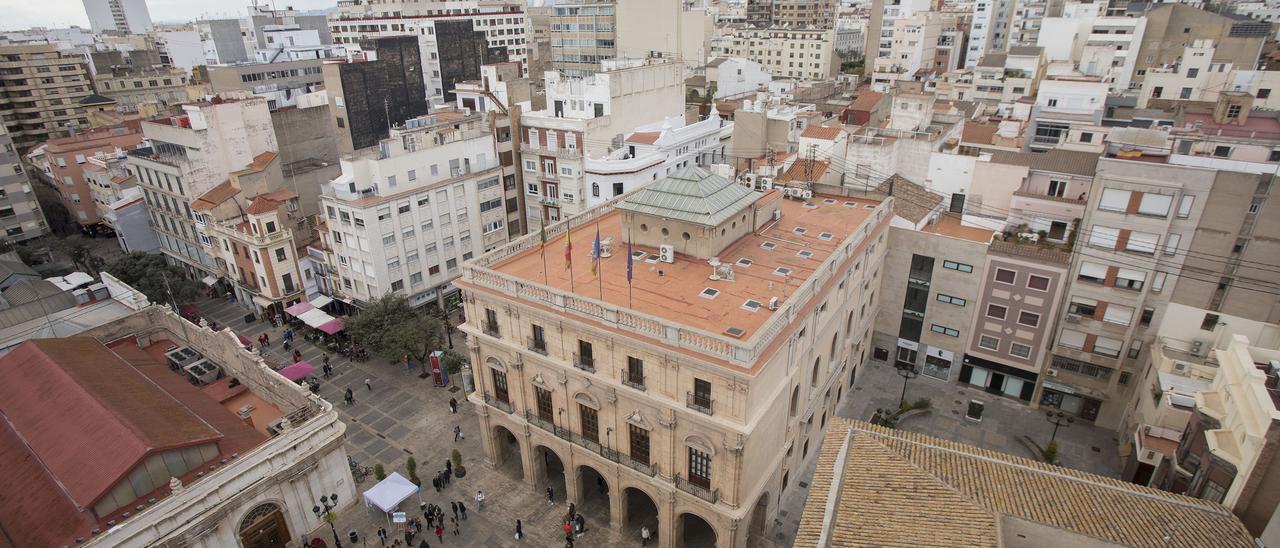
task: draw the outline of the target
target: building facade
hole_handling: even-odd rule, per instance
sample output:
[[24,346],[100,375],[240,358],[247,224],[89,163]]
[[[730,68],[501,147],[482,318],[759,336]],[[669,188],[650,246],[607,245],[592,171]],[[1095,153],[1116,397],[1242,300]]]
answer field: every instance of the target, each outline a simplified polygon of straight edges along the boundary
[[577,3],[559,3],[551,10],[550,25],[551,69],[561,72],[563,76],[578,77],[588,76],[599,70],[601,61],[617,57],[617,27],[615,2],[602,0]]
[[426,82],[420,72],[423,65],[417,36],[399,36],[366,41],[361,46],[367,49],[364,59],[351,62],[326,63],[322,67],[324,86],[328,96],[334,123],[332,130],[339,136],[339,151],[344,154],[376,145],[382,139],[386,138],[392,125],[427,114],[428,110]]
[[764,29],[741,29],[721,41],[720,50],[713,52],[720,56],[744,58],[762,65],[776,78],[785,78],[801,80],[826,80],[834,78],[839,71],[840,63],[835,51],[835,29],[797,29],[772,27]]
[[0,127],[0,190],[3,194],[0,198],[0,229],[4,229],[4,240],[8,242],[18,242],[37,237],[48,233],[48,228],[42,211],[31,186],[32,183],[22,165],[21,159],[13,142],[5,128]]
[[145,0],[82,0],[88,17],[91,29],[95,32],[111,32],[123,34],[143,34],[151,32],[154,28]]
[[90,182],[86,176],[85,170],[90,159],[99,154],[118,155],[137,148],[143,143],[143,133],[133,128],[120,127],[95,130],[48,141],[45,150],[51,177],[70,215],[86,230],[100,222],[100,215]]
[[[819,196],[812,210],[775,192],[759,193],[700,169],[688,168],[624,197],[547,228],[548,246],[560,253],[569,238],[584,248],[598,230],[610,253],[597,264],[600,283],[591,278],[588,255],[573,250],[573,269],[541,267],[539,235],[532,235],[464,266],[468,341],[477,387],[470,397],[480,416],[486,460],[537,490],[549,485],[580,504],[607,507],[611,525],[646,522],[665,546],[750,546],[776,513],[779,496],[798,483],[799,471],[817,452],[819,438],[867,352],[890,214],[888,204],[836,196]],[[634,260],[634,300],[627,299],[626,265]],[[707,281],[707,259],[715,256],[717,277]],[[606,316],[615,319],[620,332],[598,323]],[[620,244],[629,233],[635,245],[625,252]],[[554,301],[566,304],[558,313],[547,307]],[[722,313],[733,316],[727,332]],[[597,282],[611,289],[597,292]]]
[[81,57],[60,51],[55,44],[0,45],[0,100],[0,117],[18,151],[24,153],[47,140],[66,135],[71,128],[89,128],[89,120],[79,106],[80,101],[92,94],[93,90],[87,69]]

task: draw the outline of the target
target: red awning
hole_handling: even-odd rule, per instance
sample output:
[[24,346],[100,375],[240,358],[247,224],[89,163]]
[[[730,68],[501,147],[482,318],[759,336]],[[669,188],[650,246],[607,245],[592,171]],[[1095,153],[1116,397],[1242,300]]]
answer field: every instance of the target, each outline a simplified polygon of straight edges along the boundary
[[290,381],[297,381],[313,373],[316,369],[308,362],[303,360],[276,371]]
[[344,327],[341,319],[334,319],[316,328],[327,334],[332,335],[342,331]]

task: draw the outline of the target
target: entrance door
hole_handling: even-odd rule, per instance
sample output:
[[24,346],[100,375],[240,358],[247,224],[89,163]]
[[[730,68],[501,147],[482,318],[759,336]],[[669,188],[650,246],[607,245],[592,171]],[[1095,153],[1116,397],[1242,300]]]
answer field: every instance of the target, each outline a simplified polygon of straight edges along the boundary
[[1005,376],[1004,374],[992,372],[990,382],[987,388],[987,393],[1000,394],[1004,385]]
[[1090,421],[1095,421],[1100,411],[1101,402],[1097,400],[1086,398],[1084,398],[1082,408],[1080,414],[1081,418]]
[[290,541],[291,537],[280,507],[272,503],[266,503],[257,507],[244,517],[240,525],[240,534],[242,545],[248,548],[259,548],[284,547]]

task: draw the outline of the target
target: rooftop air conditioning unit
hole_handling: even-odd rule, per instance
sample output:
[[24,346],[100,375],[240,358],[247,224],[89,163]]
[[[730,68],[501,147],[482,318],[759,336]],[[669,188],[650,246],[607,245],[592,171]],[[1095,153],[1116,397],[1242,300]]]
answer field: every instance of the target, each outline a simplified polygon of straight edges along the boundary
[[779,299],[776,297],[771,297],[768,303],[768,309],[774,311],[778,310],[779,306]]
[[1206,350],[1205,345],[1205,340],[1201,339],[1196,339],[1192,341],[1190,351],[1192,354],[1198,357],[1204,357]]
[[803,199],[807,200],[813,198],[814,194],[811,190],[803,190],[800,195]]
[[670,245],[665,244],[660,246],[660,250],[659,259],[662,262],[669,263],[669,264],[674,262],[674,248]]

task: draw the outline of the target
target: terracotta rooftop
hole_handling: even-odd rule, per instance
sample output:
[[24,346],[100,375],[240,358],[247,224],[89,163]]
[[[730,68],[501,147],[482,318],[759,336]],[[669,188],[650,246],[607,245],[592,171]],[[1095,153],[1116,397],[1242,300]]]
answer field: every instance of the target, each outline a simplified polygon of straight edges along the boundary
[[266,152],[256,155],[250,164],[239,170],[232,172],[233,175],[241,175],[264,171],[277,157],[277,152]]
[[1095,173],[1099,154],[1087,152],[1054,149],[1044,152],[1022,152],[994,151],[990,160],[994,163],[1025,166],[1035,170],[1048,171],[1092,177]]
[[[634,252],[645,252],[646,258],[634,260],[630,305],[628,296],[626,239],[620,210],[607,213],[597,222],[572,228],[573,256],[572,285],[569,272],[564,265],[565,237],[558,237],[548,242],[545,263],[537,247],[490,267],[498,272],[623,307],[717,334],[732,326],[744,330],[740,338],[746,340],[773,314],[765,305],[774,296],[785,302],[790,292],[814,274],[816,268],[871,215],[879,201],[819,195],[812,200],[813,209],[796,200],[782,199],[778,191],[761,194],[759,200],[780,200],[782,213],[779,221],[732,243],[718,255],[723,264],[734,263],[735,281],[710,281],[708,261],[683,255],[676,235],[674,264],[656,262],[657,249],[635,245]],[[590,250],[598,227],[601,238],[612,238],[612,256],[601,261],[599,280],[591,274]],[[715,298],[705,298],[699,294],[709,286],[721,291]],[[748,298],[762,304],[756,311],[748,311],[742,307]],[[791,270],[786,278],[776,271],[780,266]],[[751,263],[743,267],[743,259]],[[802,227],[803,235],[795,230]]]
[[[1003,529],[1020,521],[1048,529],[1068,541],[1074,538],[1111,545],[1157,547],[1253,547],[1252,536],[1232,513],[1221,505],[1057,466],[906,431],[889,429],[838,417],[832,420],[819,455],[794,545],[803,548],[822,546],[1006,546],[1016,533]],[[1172,523],[1177,534],[1170,534]]]
[[885,96],[885,94],[871,91],[863,91],[855,98],[848,108],[852,110],[864,111],[868,111],[876,107]]
[[[808,182],[812,183],[821,179],[829,167],[829,162],[816,159],[812,160],[801,158],[793,162],[791,166],[778,178],[778,181],[784,183],[794,181]],[[812,164],[811,173],[806,177],[806,169]]]
[[843,131],[841,127],[829,127],[817,125],[809,125],[802,133],[800,137],[827,140],[836,140]]
[[893,208],[896,215],[914,223],[919,223],[942,203],[943,197],[929,191],[925,188],[899,175],[895,174],[880,184],[876,190],[896,197]]
[[976,227],[963,225],[959,215],[952,213],[947,213],[939,216],[938,222],[927,225],[920,230],[923,232],[937,234],[984,244],[990,243],[995,231]]
[[634,133],[626,139],[627,142],[650,145],[655,143],[662,135],[662,132],[658,131],[659,132],[636,132]]
[[[106,516],[95,516],[88,510],[151,454],[203,443],[217,443],[218,458],[229,458],[232,453],[242,453],[262,443],[268,437],[243,423],[236,415],[202,393],[161,361],[170,341],[156,342],[143,352],[130,337],[110,348],[89,337],[28,340],[0,359],[0,405],[7,420],[0,424],[0,528],[7,534],[1,545],[28,546],[73,546],[75,537],[88,537],[92,528],[107,528],[102,524],[133,507],[128,505]],[[163,496],[168,490],[167,484],[142,498]],[[187,483],[197,480],[194,468],[180,479]],[[59,402],[56,414],[49,411],[51,401]]]
[[965,123],[963,129],[961,142],[966,143],[971,143],[988,145],[993,143],[998,130],[998,126],[993,124],[983,124]]
[[264,193],[250,199],[249,205],[245,208],[245,214],[256,215],[273,212],[277,210],[288,200],[297,196],[291,191],[283,190],[270,193]]
[[228,179],[203,194],[191,202],[191,209],[197,211],[210,210],[237,195],[241,191]]

